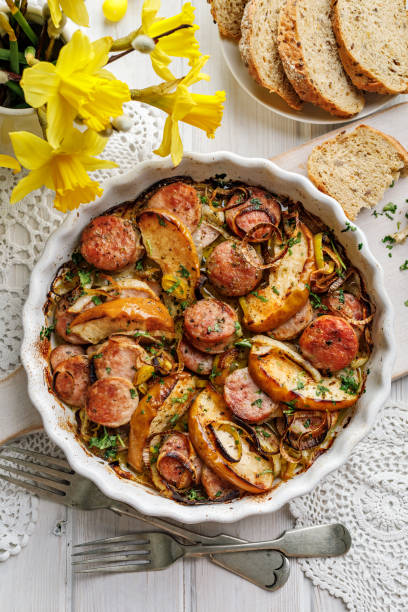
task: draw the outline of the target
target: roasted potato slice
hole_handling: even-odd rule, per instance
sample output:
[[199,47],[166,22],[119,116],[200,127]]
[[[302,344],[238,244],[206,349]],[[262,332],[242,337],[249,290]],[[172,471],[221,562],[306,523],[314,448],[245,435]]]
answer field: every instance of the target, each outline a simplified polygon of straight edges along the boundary
[[199,277],[199,261],[196,248],[189,230],[177,217],[163,210],[149,209],[139,216],[138,223],[147,254],[152,259],[162,268],[162,285],[163,289],[177,299],[190,301],[194,296],[194,290]]
[[167,377],[163,383],[157,383],[153,385],[142,399],[132,416],[130,423],[130,430],[128,462],[139,472],[143,472],[143,452],[147,439],[156,434],[162,433],[168,429],[173,429],[179,419],[187,410],[196,391],[194,377],[186,373]]
[[252,493],[263,493],[271,489],[273,481],[273,468],[270,462],[266,460],[254,451],[245,437],[241,436],[241,444],[242,452],[239,461],[228,461],[218,446],[211,430],[211,426],[222,421],[232,421],[232,414],[226,406],[221,395],[220,395],[208,385],[196,398],[189,412],[189,433],[194,447],[205,463],[219,476],[240,489]]
[[314,368],[307,370],[301,363],[302,359],[299,355],[299,361],[295,361],[290,353],[277,346],[280,344],[265,336],[256,336],[253,340],[253,344],[250,352],[248,365],[251,376],[263,391],[276,401],[289,403],[296,410],[337,411],[355,404],[362,391],[362,385],[355,379],[356,391],[352,392],[349,385],[344,384],[344,377],[349,375],[342,371],[331,377],[322,377],[318,381],[312,375]]
[[114,333],[137,330],[154,334],[158,332],[167,337],[174,337],[174,322],[167,309],[159,300],[142,297],[136,298],[121,298],[103,303],[81,313],[72,321],[70,331],[89,343],[95,344]]
[[310,231],[304,224],[300,222],[298,234],[292,245],[270,273],[268,286],[253,292],[240,300],[244,315],[243,322],[251,331],[261,332],[271,330],[287,321],[304,306],[309,296],[309,291],[306,286],[309,282],[311,273],[314,268],[314,258],[313,237]]

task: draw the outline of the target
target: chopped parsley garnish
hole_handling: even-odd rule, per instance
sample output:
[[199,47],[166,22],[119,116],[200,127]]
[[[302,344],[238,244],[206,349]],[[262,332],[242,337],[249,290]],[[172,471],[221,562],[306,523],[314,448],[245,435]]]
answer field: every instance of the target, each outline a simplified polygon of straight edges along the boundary
[[235,331],[237,334],[241,333],[242,329],[241,328],[241,324],[237,321],[234,322]]
[[170,294],[172,294],[175,290],[176,288],[180,286],[180,279],[176,279],[178,280],[174,281],[173,285],[167,289],[165,289],[166,292]]
[[95,354],[91,357],[94,359],[98,359],[103,357],[103,354],[102,353],[99,353]]
[[221,373],[221,371],[217,369],[215,364],[214,364],[211,371],[209,378],[212,380],[216,377],[220,375]]
[[143,271],[144,267],[143,269],[143,264],[142,260],[139,260],[136,265],[136,270],[141,271]]
[[358,249],[361,250],[363,246],[363,243],[359,243],[358,245]]
[[406,261],[399,267],[400,271],[408,270],[408,260],[404,260]]
[[288,415],[293,414],[296,410],[296,400],[291,400],[289,401],[284,401],[283,403],[289,407],[289,410],[283,410],[283,413]]
[[222,494],[222,492],[220,489],[215,495],[216,499],[217,498]]
[[329,391],[330,390],[326,387],[320,384],[317,384],[316,395],[317,396],[321,396],[324,398]]
[[262,398],[260,398],[256,399],[253,403],[252,401],[251,405],[255,405],[260,408],[262,408]]
[[105,369],[108,375],[111,373],[111,369],[110,367],[106,367]]
[[40,332],[40,338],[43,339],[50,339],[51,335],[51,334],[55,329],[55,325],[53,324],[47,327],[45,326],[43,326]]
[[161,226],[166,226],[166,222],[165,221],[162,217],[158,215],[158,219],[160,227]]
[[261,206],[261,201],[257,198],[251,198],[249,202],[255,206],[255,209],[259,209]]
[[65,281],[70,282],[72,281],[74,277],[72,273],[73,272],[66,272],[65,275]]
[[76,252],[72,254],[72,260],[75,265],[81,265],[84,261],[84,259],[81,253],[80,252]]
[[266,302],[268,302],[268,299],[261,295],[256,291],[252,291],[251,294],[255,296],[256,298],[265,303]]
[[397,205],[391,202],[390,202],[382,208],[383,212],[389,212],[393,214],[395,214],[395,213],[397,209]]
[[300,230],[297,234],[296,238],[293,237],[288,240],[287,245],[289,249],[295,245],[296,244],[300,243],[301,241],[302,236]]
[[119,435],[110,435],[107,431],[105,426],[104,429],[104,433],[102,437],[91,437],[89,443],[89,447],[95,447],[101,450],[105,450],[105,458],[116,458],[118,443],[124,448],[126,446],[122,439]]
[[91,278],[91,274],[89,270],[78,270],[78,274],[81,286],[85,286],[91,284],[92,279]]
[[395,180],[393,180],[389,187],[392,188],[393,188],[395,184]]
[[182,396],[177,398],[173,398],[171,399],[171,403],[181,403],[186,402],[189,396],[188,392],[185,392]]
[[129,390],[131,398],[134,399],[136,398],[137,394],[137,393],[136,389],[132,388]]
[[207,196],[201,195],[199,197],[202,204],[206,204],[208,203],[208,199]]
[[408,307],[408,301],[407,299],[404,303],[405,306]]
[[102,304],[102,300],[100,296],[94,295],[91,299],[94,304],[97,305],[98,305]]
[[387,235],[382,239],[382,243],[389,243],[386,245],[388,249],[392,249],[396,241],[395,240],[392,236],[388,235]]
[[250,348],[252,347],[252,343],[250,339],[245,339],[235,342],[235,346],[241,348]]
[[307,429],[310,425],[310,421],[311,423],[310,419],[306,419],[303,424],[303,426]]
[[295,389],[296,390],[300,390],[304,388],[305,386],[303,382],[299,380],[297,381],[297,385]]
[[192,501],[197,500],[195,501],[200,501],[205,499],[206,498],[201,495],[200,495],[199,491],[195,489],[191,489],[188,494],[187,497],[188,499]]
[[272,286],[272,289],[273,293],[277,294],[275,295],[280,295],[280,293],[278,289],[274,286]]
[[339,289],[339,302],[342,304],[346,303],[345,302],[344,290],[343,289]]
[[311,301],[312,306],[315,310],[320,308],[325,311],[327,311],[328,307],[322,303],[321,299],[318,295],[311,291],[311,288],[309,284],[305,284],[305,285],[309,292],[309,296]]
[[170,420],[170,424],[174,425],[176,423],[180,416],[179,414],[176,414],[172,416]]
[[347,375],[340,375],[341,384],[340,389],[351,395],[355,395],[358,391],[360,385],[358,381],[354,378],[352,369]]
[[133,336],[137,338],[138,337],[145,337],[150,335],[147,332],[143,331],[137,331],[135,332],[134,332]]
[[190,273],[187,269],[186,267],[181,264],[180,263],[179,271],[178,271],[180,275],[184,278],[188,278],[190,277]]
[[257,474],[258,477],[262,475],[268,474],[269,473],[273,473],[273,470],[271,469],[266,469],[261,472]]
[[346,222],[346,228],[340,231],[342,232],[346,232],[350,230],[354,232],[357,228],[354,226],[353,226],[348,222]]

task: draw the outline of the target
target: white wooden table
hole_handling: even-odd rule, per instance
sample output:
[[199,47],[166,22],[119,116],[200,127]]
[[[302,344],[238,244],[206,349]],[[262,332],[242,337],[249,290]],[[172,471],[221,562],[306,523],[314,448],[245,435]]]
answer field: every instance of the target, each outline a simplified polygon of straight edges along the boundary
[[[344,604],[313,585],[303,574],[295,562],[291,562],[291,575],[286,585],[275,593],[268,593],[204,560],[186,560],[163,572],[112,576],[76,577],[71,574],[71,544],[146,528],[135,520],[121,519],[106,511],[87,513],[41,501],[37,526],[26,548],[17,556],[0,565],[0,607],[3,612],[134,612],[138,611],[155,612],[220,612],[256,610],[267,612],[338,612],[345,609]],[[306,125],[283,118],[256,104],[235,82],[221,58],[216,29],[212,23],[207,3],[203,0],[193,0],[200,29],[198,33],[203,52],[212,56],[206,68],[213,79],[202,87],[207,91],[225,89],[227,96],[224,121],[214,140],[207,140],[203,133],[188,127],[183,127],[183,139],[186,150],[205,152],[224,149],[248,156],[271,157],[329,130],[330,126],[323,127]],[[204,526],[207,533],[215,533],[220,529],[252,539],[272,538],[294,523],[286,507],[272,516],[246,520],[224,527],[213,524]],[[91,15],[91,39],[107,33],[115,36],[124,34],[139,26],[139,14],[142,0],[130,0],[127,17],[115,26],[105,24],[101,11],[102,0],[87,0],[88,8]],[[152,82],[152,73],[148,58],[131,56],[112,65],[113,71],[130,85],[139,87]],[[408,392],[408,377],[393,384],[392,396],[401,400]],[[178,11],[182,0],[164,0],[162,15]],[[59,522],[62,527],[59,537],[53,533]]]

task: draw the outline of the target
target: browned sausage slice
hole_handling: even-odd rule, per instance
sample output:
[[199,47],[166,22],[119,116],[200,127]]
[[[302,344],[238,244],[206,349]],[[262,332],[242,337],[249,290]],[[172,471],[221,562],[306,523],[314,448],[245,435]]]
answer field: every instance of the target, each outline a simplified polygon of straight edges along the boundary
[[314,320],[304,331],[299,340],[300,349],[304,355],[316,368],[333,372],[337,371],[349,365],[357,355],[358,349],[358,340],[355,331],[349,323],[340,317],[329,315],[324,315]]
[[87,392],[90,382],[90,374],[89,361],[87,357],[83,355],[76,355],[63,361],[56,367],[53,380],[55,391],[60,399],[71,406],[78,407],[82,407],[85,405]]
[[55,315],[55,330],[57,334],[67,342],[73,344],[86,344],[86,341],[85,341],[70,331],[70,325],[77,315],[76,314],[67,312],[67,311],[70,306],[69,302],[66,298],[62,298],[58,303]]
[[184,316],[185,333],[187,338],[194,346],[200,350],[211,353],[219,353],[223,352],[229,343],[233,341],[238,325],[238,319],[234,310],[227,304],[218,300],[212,299],[203,299],[186,309]]
[[[234,208],[229,208],[226,212],[226,222],[233,232],[236,228],[241,238],[255,226],[261,223],[272,223],[278,226],[281,216],[281,208],[279,202],[273,197],[265,191],[251,186],[248,198],[241,193],[234,194],[227,205]],[[251,242],[262,242],[264,238],[266,228],[261,227],[252,234]],[[267,209],[268,213],[260,209]]]
[[211,372],[213,364],[213,356],[198,350],[192,346],[183,338],[180,344],[179,351],[180,349],[184,364],[188,369],[198,374],[205,375],[209,375]]
[[347,292],[336,291],[328,294],[322,299],[323,304],[335,315],[348,319],[362,320],[364,317],[364,313],[361,301],[352,294]]
[[271,334],[274,338],[281,341],[286,340],[290,340],[296,338],[314,318],[314,312],[309,299],[302,308],[293,316],[287,321],[274,329]]
[[108,427],[117,427],[129,423],[132,415],[138,404],[138,395],[136,390],[128,379],[120,377],[106,377],[95,382],[89,389],[86,404],[87,415],[92,421]]
[[209,499],[215,501],[222,501],[237,496],[238,491],[232,487],[229,483],[221,478],[206,465],[204,464],[202,469],[201,478],[201,482],[206,492]]
[[58,346],[51,351],[50,358],[50,363],[53,370],[62,362],[71,357],[78,355],[84,355],[85,353],[84,349],[80,346],[70,345],[63,344]]
[[275,416],[280,416],[281,414],[279,403],[275,402],[258,387],[251,377],[247,368],[236,370],[227,377],[224,387],[224,398],[228,406],[235,415],[240,419],[254,423],[259,423]]
[[[216,246],[213,250],[207,262],[207,271],[209,279],[218,289],[223,295],[232,296],[242,296],[247,294],[254,289],[258,285],[262,278],[262,271],[251,265],[244,257],[241,250],[239,242],[235,241],[224,241]],[[251,259],[256,264],[262,265],[262,261],[253,247],[248,246],[248,254]]]
[[162,477],[178,489],[183,489],[191,486],[193,479],[192,472],[188,469],[189,449],[188,438],[182,434],[175,434],[169,436],[165,441],[161,447],[157,462],[157,468]]
[[160,209],[164,209],[175,214],[187,227],[192,234],[197,229],[201,216],[201,204],[197,192],[194,187],[182,182],[176,182],[164,186],[157,191],[150,199],[148,203],[148,208]]
[[133,227],[130,222],[113,215],[105,215],[95,218],[84,230],[81,237],[81,253],[87,262],[99,269],[107,271],[117,271],[132,263],[136,262],[141,255],[143,251],[140,239],[140,235]]
[[125,378],[132,382],[134,379],[137,369],[143,364],[143,360],[147,358],[145,350],[139,345],[134,342],[134,339],[123,336],[113,336],[100,346],[96,354],[93,354],[93,360],[96,376],[101,379],[109,376]]
[[214,242],[219,235],[220,235],[219,231],[204,221],[203,220],[196,230],[193,235],[193,240],[197,248],[197,249],[201,251]]

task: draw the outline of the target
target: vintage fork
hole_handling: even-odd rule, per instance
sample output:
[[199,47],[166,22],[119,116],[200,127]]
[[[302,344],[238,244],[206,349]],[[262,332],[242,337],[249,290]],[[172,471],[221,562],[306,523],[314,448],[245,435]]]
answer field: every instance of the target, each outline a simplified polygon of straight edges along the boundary
[[73,564],[77,573],[110,572],[132,572],[165,569],[182,557],[199,557],[217,553],[246,552],[256,550],[278,550],[288,556],[305,557],[324,556],[322,557],[337,556],[345,553],[350,549],[351,539],[348,530],[342,525],[337,523],[303,528],[284,532],[279,539],[261,542],[251,542],[236,544],[204,545],[182,545],[171,536],[165,533],[147,532],[110,538],[76,545]]
[[[66,460],[49,456],[33,451],[19,448],[12,445],[0,446],[0,461],[7,464],[0,464],[0,469],[15,475],[15,477],[0,472],[0,480],[4,480],[26,489],[32,493],[56,503],[85,510],[108,509],[118,514],[138,519],[192,543],[209,545],[248,542],[246,540],[223,534],[216,536],[205,536],[155,517],[147,517],[126,504],[113,500],[105,495],[89,480],[79,475],[72,470]],[[287,581],[289,574],[289,564],[287,558],[278,551],[252,551],[220,554],[209,558],[212,562],[269,591],[277,590]],[[9,452],[16,453],[18,457],[11,456]]]

